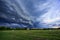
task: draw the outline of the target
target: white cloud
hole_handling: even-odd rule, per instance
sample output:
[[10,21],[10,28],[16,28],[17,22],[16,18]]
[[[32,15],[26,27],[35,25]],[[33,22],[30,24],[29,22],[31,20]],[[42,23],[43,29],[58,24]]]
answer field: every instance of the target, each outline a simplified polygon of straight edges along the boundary
[[60,26],[53,26],[50,28],[59,28]]
[[[39,21],[41,20],[41,21],[47,23],[55,22],[54,21],[60,20],[60,8],[58,2],[59,4],[58,0],[54,0],[52,1],[53,0],[49,1],[41,6],[42,5],[38,6],[39,11],[40,10],[42,10],[49,7],[48,11],[45,13],[43,14],[45,15],[43,15],[36,19]],[[41,18],[42,19],[44,20],[42,21]]]
[[[59,28],[59,26],[56,26],[48,25],[52,23],[53,24],[55,22],[60,20],[60,4],[59,0],[46,0],[48,1],[43,4],[42,4],[38,5],[40,4],[36,5],[36,7],[37,11],[41,11],[44,12],[44,9],[48,9],[47,10],[45,13],[41,13],[44,15],[40,15],[37,19],[38,23],[39,21],[41,25],[42,22],[42,25],[47,27],[54,28]],[[56,25],[59,25],[58,21]]]

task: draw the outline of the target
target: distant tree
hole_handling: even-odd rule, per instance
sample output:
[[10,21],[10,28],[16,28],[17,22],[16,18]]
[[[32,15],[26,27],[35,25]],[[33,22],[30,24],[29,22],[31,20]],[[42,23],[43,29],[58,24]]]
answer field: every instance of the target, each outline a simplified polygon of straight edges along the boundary
[[0,30],[6,30],[6,27],[2,26],[1,25]]

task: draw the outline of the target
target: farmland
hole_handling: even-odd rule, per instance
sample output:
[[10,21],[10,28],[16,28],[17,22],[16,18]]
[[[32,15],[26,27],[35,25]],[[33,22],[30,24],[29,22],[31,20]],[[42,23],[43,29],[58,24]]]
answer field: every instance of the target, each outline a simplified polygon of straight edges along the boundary
[[60,30],[0,30],[0,40],[60,40]]

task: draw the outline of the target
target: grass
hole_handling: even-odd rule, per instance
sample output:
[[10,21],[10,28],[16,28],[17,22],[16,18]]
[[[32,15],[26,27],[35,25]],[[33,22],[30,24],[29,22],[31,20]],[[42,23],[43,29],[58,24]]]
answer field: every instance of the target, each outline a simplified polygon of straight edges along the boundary
[[15,31],[10,30],[6,30],[4,31],[0,31],[0,40],[60,40],[60,30],[13,30]]

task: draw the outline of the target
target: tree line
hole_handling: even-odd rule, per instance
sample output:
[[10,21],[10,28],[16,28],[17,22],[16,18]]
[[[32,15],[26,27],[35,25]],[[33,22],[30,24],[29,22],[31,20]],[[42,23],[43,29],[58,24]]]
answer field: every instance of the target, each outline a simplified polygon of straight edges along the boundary
[[24,28],[14,27],[16,28],[8,27],[2,26],[1,25],[0,30],[26,30],[28,28]]
[[10,27],[0,26],[0,30],[56,30],[60,29],[60,28],[41,28],[43,29],[39,28],[31,28],[23,27],[25,28],[16,27],[14,28]]

